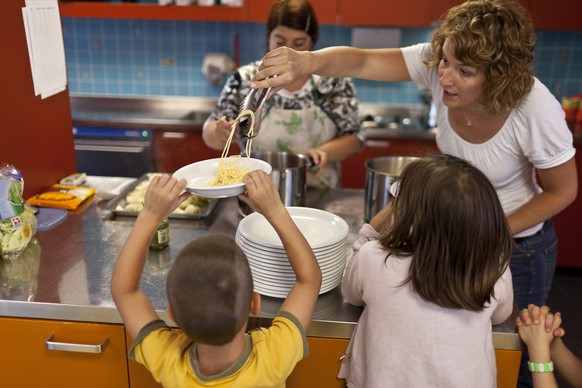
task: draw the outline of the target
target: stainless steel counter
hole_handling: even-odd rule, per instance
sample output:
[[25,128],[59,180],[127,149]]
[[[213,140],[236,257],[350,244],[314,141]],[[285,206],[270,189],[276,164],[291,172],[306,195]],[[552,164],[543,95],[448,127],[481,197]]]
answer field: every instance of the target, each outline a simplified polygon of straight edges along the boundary
[[[71,101],[72,121],[74,126],[83,127],[126,128],[133,129],[138,128],[152,130],[158,129],[180,131],[187,131],[191,130],[200,131],[204,122],[215,107],[216,100],[210,98],[188,97],[142,97],[71,95]],[[365,104],[361,103],[360,108],[360,116],[380,116],[385,118],[406,117],[418,118],[426,114],[424,106],[412,105]],[[392,139],[414,139],[431,140],[435,138],[435,131],[406,128],[395,125],[380,127],[364,125],[364,130],[369,137]]]
[[86,126],[91,127],[136,128],[155,130],[155,129],[178,130],[200,130],[204,122],[214,108],[216,99],[189,97],[159,97],[89,96],[79,95],[71,97],[71,109],[73,125],[80,127]]
[[[36,243],[30,244],[24,254],[13,263],[3,262],[0,273],[0,316],[111,323],[122,323],[114,305],[109,289],[110,279],[118,253],[129,233],[135,218],[114,216],[105,206],[106,202],[97,197],[82,209],[70,213],[66,220],[50,229],[36,233]],[[166,313],[165,276],[173,260],[184,245],[194,239],[209,233],[219,233],[234,237],[240,218],[236,197],[221,200],[209,217],[199,220],[171,220],[170,232],[171,246],[161,251],[150,251],[140,286],[152,301],[154,307],[163,319],[172,324]],[[311,336],[349,339],[362,309],[346,302],[337,288],[319,297],[308,332]],[[346,249],[351,256],[351,247],[363,222],[364,192],[358,189],[342,189],[326,192],[308,191],[307,205],[329,211],[343,218],[351,226]],[[494,327],[494,345],[500,349],[521,349],[521,342],[516,335],[512,317],[505,324]],[[276,314],[282,302],[279,298],[262,297],[262,305],[259,317],[249,319],[252,326],[263,324]]]

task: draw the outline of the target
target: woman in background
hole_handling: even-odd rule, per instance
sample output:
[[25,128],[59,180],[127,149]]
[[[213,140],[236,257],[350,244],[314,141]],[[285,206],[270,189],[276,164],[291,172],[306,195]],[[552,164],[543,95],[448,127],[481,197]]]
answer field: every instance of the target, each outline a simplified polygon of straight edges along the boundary
[[[267,101],[259,135],[254,138],[252,144],[252,151],[278,151],[304,154],[312,159],[317,168],[311,169],[308,178],[308,184],[335,188],[339,183],[339,161],[359,152],[365,140],[358,116],[358,103],[351,80],[343,78],[329,78],[316,75],[304,74],[296,79]],[[279,0],[272,7],[266,26],[266,34],[268,50],[272,50],[278,47],[289,47],[299,51],[310,51],[317,42],[319,31],[317,19],[310,3],[304,0]],[[222,91],[214,111],[206,121],[203,128],[203,139],[208,146],[217,150],[222,150],[230,133],[232,124],[238,114],[244,99],[250,91],[250,81],[259,70],[260,60],[237,69],[228,79]],[[245,139],[237,137],[241,149],[245,149],[244,143]]]

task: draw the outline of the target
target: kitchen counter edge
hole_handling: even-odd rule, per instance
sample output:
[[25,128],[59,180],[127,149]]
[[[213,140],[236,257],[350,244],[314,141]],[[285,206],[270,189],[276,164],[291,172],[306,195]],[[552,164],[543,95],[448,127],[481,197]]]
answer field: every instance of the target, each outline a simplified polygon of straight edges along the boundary
[[[115,306],[93,306],[36,302],[28,302],[4,300],[0,300],[0,318],[16,318],[53,320],[108,324],[124,324]],[[311,337],[342,339],[349,340],[356,326],[356,322],[313,320],[310,324],[306,334]],[[493,338],[494,348],[500,350],[523,350],[523,344],[518,335],[513,332],[493,331]],[[250,316],[248,324],[248,329],[269,325],[272,318]],[[178,327],[169,317],[166,311],[158,311],[158,316],[172,327]]]

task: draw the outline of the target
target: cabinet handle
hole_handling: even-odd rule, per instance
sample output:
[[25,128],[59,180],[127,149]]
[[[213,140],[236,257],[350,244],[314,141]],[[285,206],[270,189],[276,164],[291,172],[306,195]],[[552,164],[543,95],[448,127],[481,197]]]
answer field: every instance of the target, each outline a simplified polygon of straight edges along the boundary
[[123,146],[94,145],[76,144],[74,146],[75,151],[85,151],[106,152],[110,152],[117,153],[121,152],[126,153],[141,153],[145,151],[145,147],[141,146],[129,146],[131,145]]
[[182,132],[163,132],[162,137],[164,139],[185,139],[186,137],[186,133]]
[[389,141],[379,140],[366,140],[365,145],[365,146],[370,147],[377,147],[386,148],[390,146],[390,142]]
[[105,349],[108,344],[108,338],[106,338],[99,344],[83,344],[71,343],[59,342],[53,341],[54,335],[51,334],[46,341],[46,347],[48,350],[63,351],[72,352],[95,353],[101,353]]

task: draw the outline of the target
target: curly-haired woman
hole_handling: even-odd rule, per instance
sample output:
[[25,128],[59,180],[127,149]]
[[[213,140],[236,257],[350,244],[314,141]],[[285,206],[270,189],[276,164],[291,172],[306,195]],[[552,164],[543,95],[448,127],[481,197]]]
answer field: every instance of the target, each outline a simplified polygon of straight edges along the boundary
[[567,126],[561,105],[547,88],[533,74],[531,65],[535,42],[535,33],[528,13],[517,3],[507,0],[476,0],[466,2],[450,9],[434,33],[431,42],[403,48],[364,50],[348,47],[334,47],[311,52],[298,52],[286,47],[274,50],[266,55],[251,87],[281,86],[305,74],[315,73],[325,76],[350,77],[381,81],[414,81],[419,88],[430,88],[435,105],[438,130],[436,140],[440,151],[467,160],[484,172],[493,184],[507,216],[514,238],[511,262],[515,302],[521,310],[530,304],[545,305],[557,260],[556,237],[551,219],[575,200],[577,193],[577,178],[572,135]]
[[335,47],[309,52],[300,52],[287,48],[275,49],[265,56],[259,73],[255,76],[252,87],[282,86],[298,77],[312,73],[328,76],[360,78],[381,81],[413,81],[421,88],[430,88],[436,108],[438,129],[436,140],[441,152],[457,156],[470,162],[486,174],[496,188],[516,241],[511,264],[516,302],[521,310],[529,304],[544,305],[551,281],[556,260],[556,239],[550,219],[574,201],[577,194],[577,179],[572,135],[566,124],[563,110],[554,96],[532,73],[530,65],[533,58],[535,35],[529,16],[518,3],[500,0],[479,0],[466,2],[451,9],[432,37],[432,42],[403,48],[366,50],[349,47]]

